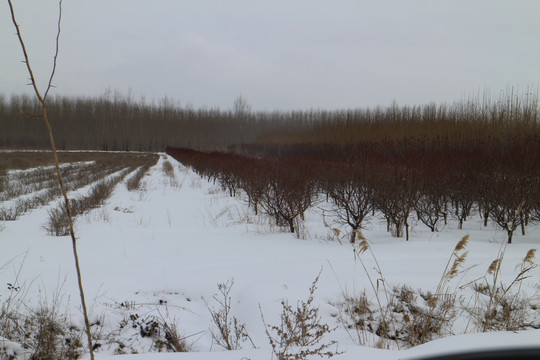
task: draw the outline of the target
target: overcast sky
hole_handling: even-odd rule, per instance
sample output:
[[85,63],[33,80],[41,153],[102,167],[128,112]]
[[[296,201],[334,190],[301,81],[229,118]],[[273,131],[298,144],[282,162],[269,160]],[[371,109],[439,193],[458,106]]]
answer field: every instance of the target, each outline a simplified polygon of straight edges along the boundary
[[[126,93],[131,90],[137,100],[142,95],[149,101],[167,96],[185,105],[231,108],[235,98],[241,94],[257,110],[324,108],[330,109],[388,105],[394,100],[401,104],[422,104],[430,102],[451,102],[487,88],[494,94],[509,87],[539,86],[540,78],[540,1],[507,0],[457,1],[266,0],[64,0],[60,51],[53,95],[98,96],[108,88]],[[22,34],[26,41],[36,75],[43,89],[48,79],[53,56],[58,6],[57,0],[13,0]],[[26,70],[11,20],[7,1],[1,0],[0,8],[0,93],[7,95],[29,92]]]

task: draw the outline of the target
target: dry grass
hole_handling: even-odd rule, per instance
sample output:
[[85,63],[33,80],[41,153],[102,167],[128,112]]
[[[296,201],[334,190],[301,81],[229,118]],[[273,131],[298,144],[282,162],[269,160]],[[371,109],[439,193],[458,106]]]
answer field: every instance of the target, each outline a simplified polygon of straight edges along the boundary
[[324,342],[324,337],[334,330],[327,324],[322,323],[319,314],[319,308],[313,303],[316,286],[320,276],[320,272],[313,282],[309,290],[309,295],[307,301],[299,301],[296,307],[291,306],[286,299],[281,302],[283,309],[280,317],[281,321],[279,325],[270,325],[265,322],[261,308],[261,315],[265,330],[274,354],[278,360],[303,360],[314,356],[325,357],[331,357],[340,353],[336,350],[329,349],[338,343],[334,341]]
[[[18,285],[18,277],[9,285],[10,296],[0,301],[0,336],[9,341],[9,346],[5,346],[4,340],[0,345],[0,359],[5,360],[23,359],[42,360],[75,360],[84,356],[84,329],[71,321],[71,314],[60,287],[53,291],[51,301],[47,301],[47,295],[43,292],[37,308],[31,307],[27,299],[28,287]],[[164,352],[186,352],[191,350],[186,337],[181,336],[175,319],[170,316],[166,302],[140,305],[134,302],[125,301],[116,308],[115,312],[123,310],[128,313],[125,320],[121,321],[116,329],[104,328],[106,314],[92,318],[91,326],[94,348],[108,349],[116,354],[136,353],[145,350]]]
[[374,346],[380,348],[388,348],[391,341],[400,347],[406,348],[414,346],[451,334],[453,320],[457,314],[456,297],[452,294],[441,297],[436,297],[432,294],[414,290],[407,286],[403,285],[392,288],[389,293],[390,302],[381,306],[373,303],[365,292],[355,296],[343,296],[342,302],[338,305],[341,310],[339,320],[353,341],[363,346]]
[[117,324],[115,328],[102,331],[100,335],[96,337],[100,347],[114,353],[115,355],[132,354],[149,351],[166,352],[190,352],[191,346],[188,342],[189,337],[202,334],[199,333],[187,336],[182,336],[176,320],[169,312],[169,306],[166,301],[161,300],[156,303],[146,303],[142,304],[134,301],[124,301],[113,304],[107,304],[114,309],[115,315],[122,314],[123,318]]
[[[489,266],[484,277],[462,286],[454,284],[459,275],[465,272],[462,268],[467,256],[468,236],[465,236],[457,243],[448,260],[438,285],[434,292],[416,291],[404,285],[395,287],[389,291],[386,287],[379,286],[379,283],[386,284],[376,260],[375,270],[378,274],[377,285],[373,282],[372,277],[360,256],[371,249],[364,238],[354,252],[356,257],[364,267],[374,293],[375,303],[367,296],[366,292],[353,296],[342,293],[342,301],[337,305],[340,309],[340,322],[355,342],[364,346],[388,347],[388,342],[393,341],[398,346],[411,347],[439,338],[453,334],[453,324],[459,318],[474,325],[473,331],[513,331],[538,328],[539,325],[535,307],[539,297],[525,294],[521,289],[523,281],[529,277],[530,271],[537,267],[535,260],[535,249],[530,249],[517,267],[517,275],[508,286],[498,281],[504,256],[505,243],[501,248],[498,256]],[[474,291],[473,298],[466,292],[471,287]],[[379,294],[380,290],[384,292],[384,297]]]
[[150,168],[154,164],[145,164],[137,169],[135,173],[127,180],[126,185],[129,191],[133,191],[140,190],[142,185],[141,181],[147,173]]
[[83,346],[83,330],[72,324],[69,318],[69,312],[62,309],[67,305],[63,300],[62,287],[60,286],[52,292],[52,297],[50,303],[44,293],[40,291],[39,306],[29,306],[26,298],[30,289],[24,285],[19,285],[19,276],[23,266],[24,260],[20,266],[12,283],[8,283],[9,296],[0,303],[0,336],[21,346],[0,346],[0,359],[25,359],[54,360],[58,359],[73,360],[80,358],[84,351]]
[[213,295],[214,302],[218,307],[212,307],[207,304],[207,307],[211,315],[213,323],[217,329],[217,331],[211,329],[212,338],[215,343],[227,350],[237,350],[241,349],[243,343],[249,341],[254,348],[256,348],[252,340],[247,331],[245,324],[240,321],[235,316],[231,315],[231,299],[230,292],[235,281],[231,280],[224,283],[218,284],[219,295],[217,294]]
[[165,176],[164,183],[164,185],[166,185],[170,186],[174,188],[181,188],[184,182],[180,182],[177,178],[175,172],[174,166],[172,164],[169,160],[165,160],[162,165],[162,170]]
[[538,296],[527,295],[522,290],[523,281],[529,277],[530,272],[538,266],[535,261],[536,249],[530,249],[520,263],[516,265],[517,274],[511,283],[506,285],[498,281],[507,244],[503,243],[496,259],[492,261],[483,277],[471,285],[475,292],[474,305],[466,309],[471,319],[480,331],[516,331],[539,326],[534,324],[535,314],[535,304],[538,300]]
[[174,168],[170,161],[166,160],[163,163],[162,168],[165,175],[171,177],[175,177]]
[[[391,330],[394,334],[397,334],[396,320],[395,319],[394,312],[387,306],[391,303],[390,292],[387,288],[385,279],[381,268],[376,257],[371,248],[367,240],[360,231],[356,231],[357,233],[356,237],[360,240],[359,244],[353,248],[355,260],[361,264],[368,278],[371,287],[376,298],[377,304],[381,315],[380,320],[380,326],[378,326],[380,333],[384,332],[388,334]],[[372,276],[368,270],[362,258],[363,254],[367,252],[368,250],[375,264],[374,269],[378,277],[375,282]],[[380,335],[381,341],[378,347],[389,348],[389,341],[393,340],[399,349],[400,346],[395,335],[385,336]],[[383,300],[379,294],[380,284],[382,284],[382,292],[385,297]]]

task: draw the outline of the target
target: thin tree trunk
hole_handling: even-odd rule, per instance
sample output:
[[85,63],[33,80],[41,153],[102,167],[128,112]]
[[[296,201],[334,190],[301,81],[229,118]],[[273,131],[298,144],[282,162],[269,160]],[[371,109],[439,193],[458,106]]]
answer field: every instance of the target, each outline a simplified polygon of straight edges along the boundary
[[70,233],[72,241],[72,247],[75,263],[78,285],[80,294],[81,304],[84,316],[86,330],[90,355],[92,360],[94,359],[93,348],[90,325],[84,292],[77,248],[77,241],[73,225],[73,221],[70,204],[62,177],[58,159],[57,152],[51,127],[47,114],[45,101],[42,101],[42,106],[43,118],[46,125],[52,150],[59,184],[63,195],[67,214],[69,221]]
[[[409,225],[407,219],[405,219],[405,225],[406,237],[406,241],[409,241]],[[434,231],[433,229],[432,231]]]
[[521,211],[520,214],[520,223],[522,235],[524,236],[526,235],[525,228],[525,219],[523,211]]
[[70,232],[77,276],[78,283],[88,342],[88,346],[90,358],[94,360],[93,346],[90,329],[90,324],[85,299],[76,242],[76,238],[73,226],[73,220],[71,214],[70,204],[61,174],[56,147],[50,123],[48,117],[46,106],[46,100],[48,93],[52,86],[52,81],[54,77],[56,69],[57,59],[59,51],[59,39],[61,30],[62,6],[62,0],[59,1],[59,6],[58,29],[56,39],[56,45],[53,66],[46,91],[42,97],[38,89],[24,42],[17,23],[13,6],[11,0],[8,0],[12,20],[15,27],[17,36],[23,52],[27,69],[30,76],[31,83],[37,98],[41,104],[42,108],[42,116],[46,126],[53,155],[59,184],[64,198],[70,228]]

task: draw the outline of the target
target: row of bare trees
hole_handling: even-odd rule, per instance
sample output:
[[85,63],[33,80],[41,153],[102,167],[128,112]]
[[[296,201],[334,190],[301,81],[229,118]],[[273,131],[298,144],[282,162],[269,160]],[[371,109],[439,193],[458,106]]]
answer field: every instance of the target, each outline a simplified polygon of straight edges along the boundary
[[228,191],[231,196],[237,195],[239,188],[243,190],[247,202],[254,210],[256,214],[262,211],[275,219],[277,225],[287,226],[291,232],[298,232],[299,220],[303,219],[305,211],[312,205],[317,193],[317,186],[312,167],[308,163],[295,159],[259,159],[224,153],[207,153],[185,149],[168,149],[168,153],[186,165],[190,166],[202,176],[212,181],[218,182],[224,191]]
[[408,150],[386,146],[350,148],[346,156],[339,149],[334,152],[325,147],[324,156],[319,156],[320,150],[290,152],[285,157],[250,157],[229,153],[213,152],[209,153],[185,149],[168,149],[168,153],[206,178],[217,182],[234,197],[240,190],[256,213],[262,211],[274,217],[277,224],[288,226],[291,232],[297,232],[305,211],[317,201],[324,198],[333,203],[333,214],[342,223],[350,227],[352,243],[356,234],[373,216],[381,216],[387,221],[387,229],[393,236],[409,238],[410,222],[414,219],[426,225],[433,232],[438,231],[453,218],[461,229],[465,221],[475,214],[481,216],[486,226],[491,220],[507,232],[509,243],[518,227],[524,235],[529,222],[540,221],[540,142],[532,140],[517,144],[494,144],[466,150],[446,148],[428,151],[413,147]]
[[[448,142],[466,144],[520,137],[526,134],[540,134],[540,124],[538,96],[531,88],[523,92],[511,92],[492,99],[488,93],[452,104],[431,104],[415,106],[400,106],[395,104],[383,107],[329,111],[325,110],[254,112],[244,98],[238,96],[230,110],[182,105],[166,97],[159,100],[136,99],[131,93],[125,95],[117,91],[107,91],[98,97],[76,97],[48,96],[48,107],[59,149],[163,151],[167,146],[197,149],[205,151],[228,150],[251,155],[263,147],[265,155],[270,150],[281,152],[290,150],[291,145],[332,144],[346,146],[379,143],[406,144],[421,142],[428,147]],[[29,96],[4,96],[0,93],[0,147],[43,149],[47,145],[35,115],[40,111],[40,104]]]
[[[168,146],[185,147],[199,149],[222,149],[238,147],[242,144],[253,143],[264,133],[296,129],[301,127],[307,129],[314,116],[300,112],[297,116],[290,113],[273,112],[265,113],[252,113],[250,106],[244,98],[238,97],[229,111],[206,107],[196,108],[189,105],[183,106],[167,97],[157,100],[135,99],[132,94],[125,95],[117,91],[106,91],[99,97],[76,97],[48,96],[48,107],[59,150],[79,149],[125,151],[162,151]],[[24,95],[13,95],[9,97],[0,94],[0,147],[15,149],[43,149],[47,147],[47,143],[43,136],[38,117],[41,105],[34,98]]]
[[262,137],[259,142],[269,144],[347,144],[391,142],[395,144],[400,143],[423,142],[425,146],[436,145],[440,142],[476,143],[478,141],[489,141],[539,132],[540,122],[540,110],[538,92],[531,88],[521,92],[511,89],[494,97],[487,90],[483,95],[471,96],[453,104],[445,104],[408,105],[400,106],[395,102],[387,107],[366,108],[338,111],[321,111],[316,115],[311,128],[302,128],[295,132],[289,129],[275,131]]

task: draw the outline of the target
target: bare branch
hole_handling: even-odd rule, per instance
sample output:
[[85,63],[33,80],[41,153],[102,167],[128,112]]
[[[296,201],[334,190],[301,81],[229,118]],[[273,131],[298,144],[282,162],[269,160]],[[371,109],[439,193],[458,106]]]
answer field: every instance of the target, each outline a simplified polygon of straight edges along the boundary
[[56,40],[55,53],[53,62],[53,66],[48,84],[48,86],[44,95],[44,100],[46,99],[50,89],[55,86],[51,86],[53,78],[55,74],[57,63],[57,59],[59,51],[59,41],[61,30],[62,8],[62,0],[59,0],[59,13],[57,27],[57,33]]
[[19,26],[17,23],[13,6],[11,0],[8,0],[8,2],[10,9],[12,21],[16,29],[16,34],[18,38],[21,45],[25,60],[23,61],[26,65],[30,76],[31,82],[37,97],[42,104],[44,101],[37,87],[34,75],[32,69],[30,65],[29,57],[20,31]]
[[43,118],[43,115],[37,115],[31,114],[27,112],[21,111],[22,114],[30,118]]

